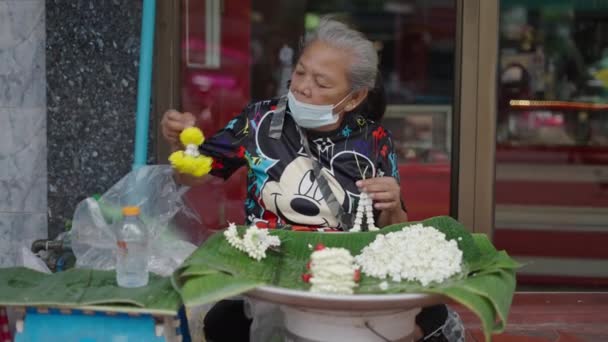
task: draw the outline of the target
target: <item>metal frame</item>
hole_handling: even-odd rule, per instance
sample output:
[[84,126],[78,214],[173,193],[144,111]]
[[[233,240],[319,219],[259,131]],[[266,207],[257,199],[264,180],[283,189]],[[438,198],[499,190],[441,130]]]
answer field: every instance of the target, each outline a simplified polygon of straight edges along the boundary
[[385,113],[384,118],[404,118],[413,113],[417,114],[426,113],[445,119],[446,133],[446,152],[451,155],[453,139],[453,129],[452,125],[453,117],[453,105],[388,105]]
[[180,105],[181,84],[180,77],[180,63],[181,53],[180,49],[181,31],[180,21],[181,7],[181,0],[163,0],[157,2],[155,56],[155,66],[153,72],[153,111],[154,123],[153,127],[157,128],[155,133],[156,145],[156,157],[157,163],[167,163],[167,159],[170,153],[170,146],[163,140],[160,128],[160,123],[163,113],[170,109],[178,109]]
[[498,44],[499,0],[457,0],[457,26],[456,94],[454,126],[454,154],[452,166],[452,190],[451,213],[461,222],[475,232],[492,235],[494,224],[494,196],[496,125],[496,83],[498,60]]
[[189,28],[190,19],[189,4],[190,0],[185,0],[185,19],[186,23],[185,27],[186,33],[186,48],[185,52],[186,56],[186,63],[189,68],[210,69],[219,69],[221,61],[221,26],[222,0],[203,0],[205,3],[205,42],[206,46],[205,51],[205,60],[203,63],[199,63],[191,61],[190,52],[190,39],[188,39],[190,35]]

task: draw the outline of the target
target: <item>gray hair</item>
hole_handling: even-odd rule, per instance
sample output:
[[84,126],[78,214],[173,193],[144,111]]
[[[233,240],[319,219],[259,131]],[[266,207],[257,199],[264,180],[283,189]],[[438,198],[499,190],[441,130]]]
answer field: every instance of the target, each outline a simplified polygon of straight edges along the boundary
[[323,17],[315,31],[305,37],[302,50],[315,41],[321,41],[329,45],[346,51],[354,57],[351,65],[350,65],[348,78],[351,84],[351,90],[369,89],[373,89],[375,85],[378,71],[378,55],[373,43],[369,40],[360,32],[350,28],[345,24],[329,17]]

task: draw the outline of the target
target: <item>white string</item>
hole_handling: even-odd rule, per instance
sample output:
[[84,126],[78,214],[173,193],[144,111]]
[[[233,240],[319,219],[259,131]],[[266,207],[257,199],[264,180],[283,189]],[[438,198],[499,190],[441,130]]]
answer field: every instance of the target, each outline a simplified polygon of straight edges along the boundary
[[[363,179],[365,179],[365,176],[361,169],[357,155],[357,153],[354,153],[355,158],[357,165],[359,171],[362,178]],[[367,171],[367,166],[366,169]]]

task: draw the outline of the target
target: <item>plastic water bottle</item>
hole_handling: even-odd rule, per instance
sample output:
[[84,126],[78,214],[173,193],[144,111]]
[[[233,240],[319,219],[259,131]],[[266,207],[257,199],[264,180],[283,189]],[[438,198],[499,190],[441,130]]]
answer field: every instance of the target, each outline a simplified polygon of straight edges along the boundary
[[147,285],[149,279],[148,266],[148,258],[149,254],[148,245],[148,233],[143,223],[139,218],[140,211],[139,207],[133,206],[123,208],[123,220],[122,225],[118,227],[117,236],[117,255],[116,272],[117,282],[119,286],[128,288],[139,287]]

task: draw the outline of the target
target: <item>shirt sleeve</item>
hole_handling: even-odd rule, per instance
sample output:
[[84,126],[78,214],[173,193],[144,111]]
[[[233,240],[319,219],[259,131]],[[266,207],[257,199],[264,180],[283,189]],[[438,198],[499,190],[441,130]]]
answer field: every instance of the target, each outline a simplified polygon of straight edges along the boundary
[[[372,133],[376,146],[376,176],[389,176],[395,178],[398,184],[400,184],[399,164],[397,155],[394,150],[392,134],[382,126],[378,126]],[[401,198],[401,205],[403,210],[407,212],[403,198]]]
[[392,136],[390,132],[379,125],[372,133],[374,141],[376,158],[376,176],[389,176],[395,178],[399,184],[400,182],[400,177],[399,173],[397,155],[394,150]]
[[229,178],[237,169],[246,164],[245,154],[248,142],[250,138],[250,131],[247,108],[234,118],[223,128],[210,138],[207,138],[199,148],[200,153],[213,158],[213,165],[210,174],[225,179]]

